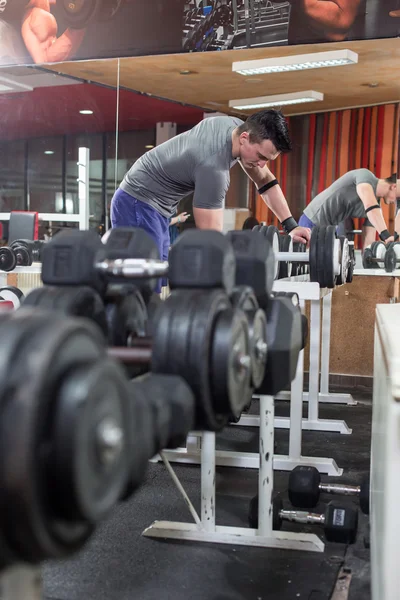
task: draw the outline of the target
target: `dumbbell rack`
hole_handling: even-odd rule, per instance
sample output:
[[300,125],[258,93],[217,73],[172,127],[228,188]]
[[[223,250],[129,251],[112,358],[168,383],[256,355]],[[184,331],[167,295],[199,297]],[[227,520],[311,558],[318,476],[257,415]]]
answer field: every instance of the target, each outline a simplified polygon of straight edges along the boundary
[[[274,281],[274,291],[294,292],[298,294],[301,307],[304,312],[305,301],[309,300],[311,305],[310,320],[310,381],[308,394],[303,392],[304,365],[304,351],[300,352],[295,380],[291,383],[291,390],[283,399],[291,399],[290,410],[290,417],[274,417],[274,427],[282,429],[290,429],[289,438],[289,455],[274,455],[273,466],[275,470],[290,470],[299,465],[308,465],[316,467],[320,472],[333,476],[341,476],[343,471],[331,457],[306,457],[301,454],[302,430],[323,431],[335,432],[348,435],[353,432],[343,420],[319,419],[319,402],[330,396],[327,390],[324,394],[322,384],[328,386],[329,376],[329,357],[332,290],[320,288],[318,283],[308,281],[308,275]],[[201,463],[202,439],[199,433],[193,432],[188,436],[186,448],[164,451],[169,461],[190,464],[197,464]],[[217,450],[216,455],[216,465],[259,469],[259,453],[224,451]],[[327,370],[325,377],[321,377],[321,395],[319,391],[319,365],[321,333],[321,314],[320,309],[321,299],[324,303],[323,331],[326,337],[322,347],[322,359]],[[243,415],[236,426],[260,427],[261,419],[259,415]],[[332,401],[344,401],[352,404],[352,395],[345,394],[341,395],[333,395]],[[302,419],[302,404],[305,399],[312,399],[308,403],[308,418]],[[278,394],[276,399],[281,399],[283,394]],[[152,461],[161,460],[157,455]]]
[[169,452],[163,451],[162,457],[176,485],[195,520],[195,523],[160,521],[155,521],[141,534],[146,537],[236,545],[243,545],[318,552],[324,552],[324,544],[319,537],[313,534],[297,533],[281,531],[273,531],[272,526],[273,463],[274,443],[274,398],[270,396],[260,396],[260,405],[259,472],[259,521],[258,529],[252,529],[244,527],[216,526],[216,434],[211,432],[201,433],[201,516],[199,517],[178,478],[172,469],[167,458]]

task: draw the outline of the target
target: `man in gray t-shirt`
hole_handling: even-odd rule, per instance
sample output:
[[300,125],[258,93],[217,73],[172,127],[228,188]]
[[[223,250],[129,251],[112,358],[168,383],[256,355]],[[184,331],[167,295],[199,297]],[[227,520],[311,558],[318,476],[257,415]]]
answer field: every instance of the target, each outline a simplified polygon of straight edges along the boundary
[[380,206],[380,199],[383,198],[385,204],[394,204],[396,200],[396,174],[386,179],[378,179],[373,173],[366,169],[356,169],[346,173],[313,199],[308,205],[299,220],[299,224],[311,228],[316,225],[324,226],[341,224],[350,218],[365,218],[363,229],[363,249],[375,240],[376,230],[382,240],[386,242],[393,241],[394,237],[388,231]]
[[295,240],[305,243],[310,239],[310,228],[300,227],[293,218],[278,182],[267,166],[268,161],[276,159],[279,153],[291,151],[291,143],[285,118],[280,111],[266,110],[252,115],[245,121],[229,116],[219,116],[206,118],[190,130],[172,138],[141,156],[126,174],[114,196],[111,205],[111,219],[112,227],[130,226],[144,228],[157,242],[161,258],[167,259],[169,244],[169,219],[175,212],[180,201],[193,192],[193,210],[196,226],[201,229],[213,229],[222,231],[224,199],[230,183],[230,170],[237,161],[255,184],[264,201],[282,223],[283,227]]

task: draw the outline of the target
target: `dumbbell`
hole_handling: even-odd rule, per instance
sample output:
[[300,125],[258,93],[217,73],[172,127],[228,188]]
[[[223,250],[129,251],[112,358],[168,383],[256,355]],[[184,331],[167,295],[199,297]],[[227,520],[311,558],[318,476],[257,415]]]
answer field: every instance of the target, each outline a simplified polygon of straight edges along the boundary
[[[284,510],[282,500],[280,496],[275,496],[272,501],[273,521],[273,530],[280,530],[282,526],[283,521],[288,521],[307,524],[317,524],[323,526],[324,534],[327,541],[339,543],[350,544],[355,543],[358,526],[358,511],[353,507],[331,502],[326,506],[325,514],[319,514],[300,511]],[[254,496],[250,503],[248,519],[250,527],[256,529],[258,528],[258,496]]]
[[303,343],[303,333],[301,313],[298,301],[294,301],[291,295],[272,298],[275,263],[271,245],[264,235],[256,235],[251,231],[239,231],[235,230],[227,233],[226,235],[233,247],[236,261],[236,285],[241,286],[249,286],[253,291],[259,305],[267,314],[267,362],[265,375],[262,383],[257,392],[268,395],[274,395],[287,386],[295,377],[298,359]]
[[18,265],[23,266],[30,266],[34,262],[41,262],[41,257],[42,249],[46,242],[42,240],[37,240],[20,239],[13,241],[10,245],[10,247],[18,257],[18,254],[22,255],[20,261],[17,260]]
[[2,507],[0,530],[2,542],[0,552],[0,569],[17,562],[38,564],[44,560],[62,558],[80,549],[92,534],[97,523],[106,516],[119,500],[135,490],[143,480],[149,459],[164,448],[172,447],[184,440],[190,431],[200,426],[196,419],[196,400],[190,388],[180,376],[151,373],[129,382],[120,365],[108,358],[106,346],[97,329],[88,320],[63,317],[53,312],[22,308],[0,315],[0,387],[4,398],[0,420],[0,433],[3,446],[0,479],[0,500]]
[[[311,233],[310,248],[308,252],[280,252],[279,247],[279,230],[275,227],[258,227],[251,230],[266,237],[271,243],[275,257],[275,280],[278,276],[279,270],[279,262],[282,262],[309,263],[310,275],[310,281],[318,282],[321,287],[334,288],[336,284],[336,279],[341,273],[342,266],[341,261],[341,244],[336,235],[336,229],[334,226],[320,227],[314,227]],[[349,264],[349,260],[345,266],[345,271],[342,276],[345,281],[347,276],[347,271]]]
[[288,493],[290,502],[296,507],[301,508],[313,508],[318,504],[321,492],[330,494],[358,496],[361,510],[365,514],[369,514],[369,477],[364,477],[359,486],[328,483],[322,483],[320,473],[315,467],[309,466],[297,466],[290,473],[288,485]]
[[374,242],[368,247],[364,249],[362,258],[363,268],[368,269],[376,267],[381,268],[382,263],[384,265],[385,271],[390,273],[394,271],[398,263],[400,263],[400,242],[393,242],[386,245],[383,242],[379,241],[378,242]]

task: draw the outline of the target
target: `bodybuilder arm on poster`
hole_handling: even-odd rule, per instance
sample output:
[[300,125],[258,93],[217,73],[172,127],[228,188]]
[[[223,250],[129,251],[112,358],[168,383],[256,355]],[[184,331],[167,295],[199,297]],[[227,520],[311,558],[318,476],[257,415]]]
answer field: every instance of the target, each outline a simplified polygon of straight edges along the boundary
[[301,0],[304,12],[310,21],[311,26],[316,29],[323,31],[328,39],[332,41],[341,41],[347,32],[351,27],[356,17],[361,0]]
[[56,4],[56,0],[30,0],[23,16],[21,32],[25,45],[35,63],[56,62],[67,60],[80,45],[85,35],[85,29],[81,30],[67,29],[61,36],[57,38],[58,25],[54,15],[50,14],[50,4]]

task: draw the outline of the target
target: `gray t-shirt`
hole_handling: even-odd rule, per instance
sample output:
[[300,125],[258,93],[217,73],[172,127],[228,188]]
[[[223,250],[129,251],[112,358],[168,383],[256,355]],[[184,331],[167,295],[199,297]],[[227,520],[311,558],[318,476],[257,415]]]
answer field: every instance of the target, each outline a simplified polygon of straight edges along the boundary
[[[357,192],[356,186],[361,183],[370,183],[376,196],[378,179],[373,173],[366,169],[357,169],[348,172],[341,177],[325,190],[316,196],[304,210],[304,214],[314,223],[320,226],[337,225],[349,217],[356,218],[366,218],[365,208]],[[378,197],[376,202],[380,203]]]
[[244,122],[239,119],[227,116],[219,116],[206,118],[190,130],[172,138],[141,156],[126,174],[119,187],[133,197],[152,206],[161,214],[168,218],[173,215],[181,199],[194,192],[193,206],[198,208],[213,209],[221,208],[230,182],[230,169],[238,160],[232,158],[232,131]]

